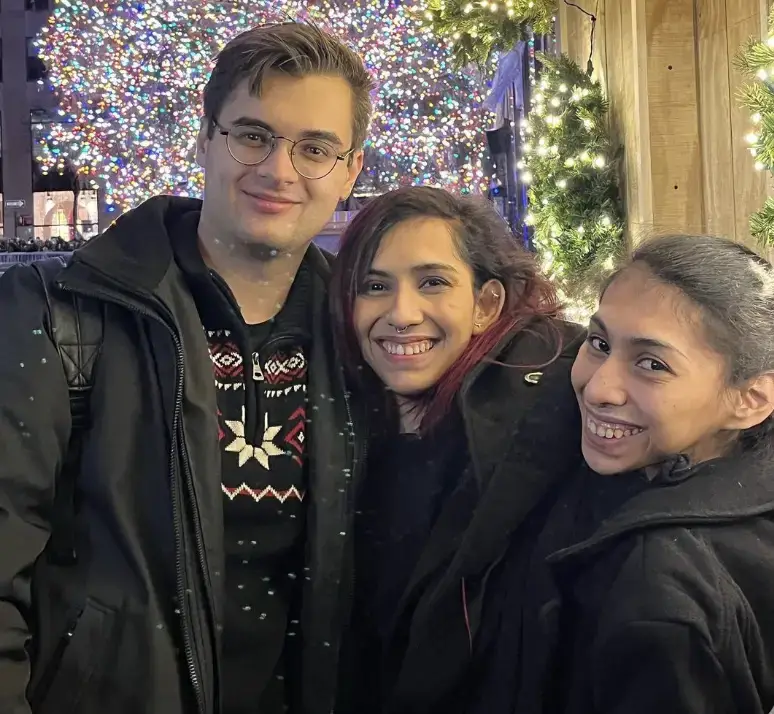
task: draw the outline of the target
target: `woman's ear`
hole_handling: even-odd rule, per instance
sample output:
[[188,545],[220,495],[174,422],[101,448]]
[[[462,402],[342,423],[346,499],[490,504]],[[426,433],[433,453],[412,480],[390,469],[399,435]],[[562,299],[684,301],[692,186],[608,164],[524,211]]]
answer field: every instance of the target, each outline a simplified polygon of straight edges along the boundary
[[503,285],[499,280],[491,279],[484,284],[478,292],[474,314],[474,325],[473,334],[476,335],[484,332],[499,319],[505,304],[505,289]]
[[730,420],[729,428],[740,430],[751,428],[760,424],[774,413],[774,373],[765,373],[752,379],[737,391]]

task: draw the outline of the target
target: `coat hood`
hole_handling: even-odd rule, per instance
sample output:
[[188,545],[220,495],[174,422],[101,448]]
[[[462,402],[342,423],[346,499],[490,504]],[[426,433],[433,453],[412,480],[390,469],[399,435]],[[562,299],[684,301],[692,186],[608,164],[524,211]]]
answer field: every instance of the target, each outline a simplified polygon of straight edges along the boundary
[[[664,527],[699,527],[730,524],[774,512],[774,461],[764,453],[751,452],[716,459],[687,468],[681,459],[667,461],[652,480],[652,485],[632,498],[599,528],[593,536],[580,543],[555,553],[549,560],[554,563],[590,557],[615,540],[632,533]],[[637,478],[638,474],[622,474],[609,478]]]
[[[146,294],[154,293],[166,275],[174,259],[172,241],[173,227],[187,215],[201,213],[202,201],[198,199],[173,196],[157,196],[149,199],[120,217],[104,232],[73,254],[73,273],[79,273],[78,266],[87,266],[138,292]],[[330,257],[312,244],[307,252],[306,257],[313,269],[327,280],[330,273]],[[63,272],[62,278],[67,281],[69,268]]]

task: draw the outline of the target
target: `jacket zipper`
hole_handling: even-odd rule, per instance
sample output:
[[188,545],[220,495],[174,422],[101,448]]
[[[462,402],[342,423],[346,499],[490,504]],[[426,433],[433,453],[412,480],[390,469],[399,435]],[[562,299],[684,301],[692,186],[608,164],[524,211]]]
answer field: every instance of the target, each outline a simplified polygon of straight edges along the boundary
[[50,690],[60,664],[65,652],[73,637],[81,615],[71,618],[67,625],[65,633],[61,636],[37,685],[30,699],[30,704],[33,711],[38,709],[43,703]]
[[467,598],[467,587],[466,578],[461,578],[461,592],[463,612],[464,622],[468,638],[470,655],[473,656],[473,638]]
[[[182,344],[175,332],[171,330],[177,351],[178,372],[179,376],[176,384],[175,409],[173,420],[173,432],[179,440],[182,453],[182,462],[186,484],[190,497],[198,563],[205,582],[205,594],[208,598],[211,593],[211,585],[204,555],[204,550],[198,505],[194,496],[193,481],[189,466],[189,457],[184,437],[181,432],[180,421],[182,409],[182,397],[184,366],[184,355]],[[196,665],[196,659],[191,635],[187,627],[191,614],[188,607],[186,581],[182,556],[182,548],[178,546],[176,555],[177,589],[181,612],[185,614],[183,632],[184,646],[189,673],[197,702],[197,707],[200,714],[205,714],[206,710],[203,692]],[[182,545],[183,538],[181,505],[174,496],[173,518],[180,545]],[[174,473],[171,473],[172,479],[174,484]],[[174,466],[170,470],[174,472]]]
[[[173,417],[173,429],[175,444],[180,443],[184,472],[192,506],[197,554],[207,590],[207,595],[211,593],[208,571],[206,565],[197,504],[194,496],[192,478],[188,462],[188,454],[184,438],[179,438],[183,383],[184,379],[184,353],[181,341],[175,331],[162,319],[131,304],[97,292],[74,290],[60,282],[56,285],[64,291],[73,292],[99,300],[106,300],[161,324],[170,332],[175,344],[177,356],[177,370],[178,374],[175,395],[175,409]],[[177,598],[183,617],[182,634],[187,666],[197,705],[197,713],[207,714],[202,686],[197,665],[197,657],[189,624],[192,619],[187,598],[185,574],[182,557],[183,536],[181,506],[176,495],[177,474],[174,466],[176,454],[172,454],[170,475],[173,486],[173,522],[177,542],[176,555],[176,576]]]
[[[345,376],[342,367],[340,374],[343,395],[348,424],[347,424],[351,441],[351,461],[352,469],[347,484],[347,501],[348,511],[352,513],[351,527],[354,531],[349,535],[354,539],[355,517],[355,502],[354,489],[356,470],[362,469],[366,462],[368,447],[368,439],[362,440],[362,447],[360,451],[360,457],[358,461],[358,440]],[[337,657],[339,656],[342,641],[349,630],[354,606],[354,596],[357,580],[354,548],[353,544],[352,561],[350,565],[351,575],[347,579],[347,590],[344,594],[345,613],[348,619],[341,626],[341,635],[339,639],[339,651]],[[331,712],[335,708],[338,692],[338,686],[334,691],[334,700],[331,706]]]

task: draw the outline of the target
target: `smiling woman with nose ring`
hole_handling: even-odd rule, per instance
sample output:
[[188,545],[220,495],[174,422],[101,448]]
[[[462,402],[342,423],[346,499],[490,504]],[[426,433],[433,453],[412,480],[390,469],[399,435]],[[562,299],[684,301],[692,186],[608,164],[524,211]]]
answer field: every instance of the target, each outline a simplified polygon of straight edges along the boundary
[[535,260],[486,201],[458,197],[433,187],[410,187],[376,198],[354,219],[344,235],[332,278],[331,301],[338,344],[355,402],[369,415],[371,431],[363,479],[357,484],[354,613],[344,654],[350,668],[341,674],[351,697],[337,708],[337,714],[452,714],[468,711],[484,653],[479,644],[482,619],[494,598],[489,577],[517,532],[526,539],[544,496],[581,462],[579,443],[580,424],[569,378],[570,365],[583,339],[580,328],[561,321],[554,288],[538,271]]

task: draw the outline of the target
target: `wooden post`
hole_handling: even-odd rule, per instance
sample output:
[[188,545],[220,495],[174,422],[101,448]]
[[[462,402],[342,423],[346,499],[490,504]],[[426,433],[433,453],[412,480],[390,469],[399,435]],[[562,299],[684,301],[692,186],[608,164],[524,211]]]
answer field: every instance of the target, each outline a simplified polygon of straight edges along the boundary
[[[735,68],[732,60],[748,36],[764,36],[769,0],[599,0],[595,64],[610,101],[611,132],[626,150],[622,175],[629,237],[634,244],[646,236],[671,232],[699,232],[722,235],[751,244],[748,216],[763,205],[769,188],[765,175],[756,172],[744,138],[751,130],[750,115],[740,107],[736,95],[744,80]],[[588,44],[580,39],[589,20],[574,8],[561,3],[559,17],[563,50],[584,66],[588,55]],[[578,2],[592,13],[597,3],[587,0]]]

